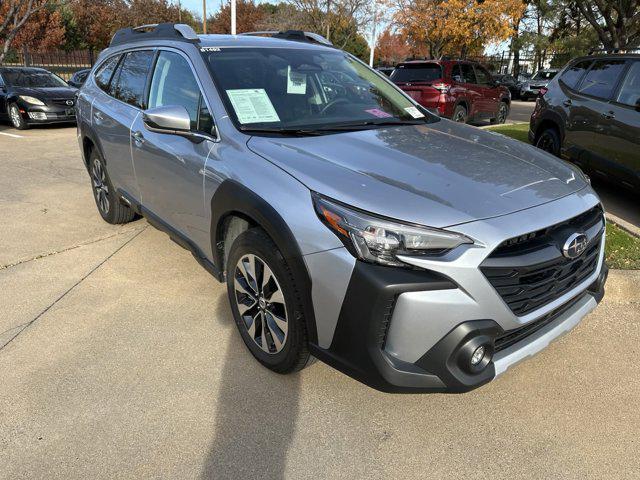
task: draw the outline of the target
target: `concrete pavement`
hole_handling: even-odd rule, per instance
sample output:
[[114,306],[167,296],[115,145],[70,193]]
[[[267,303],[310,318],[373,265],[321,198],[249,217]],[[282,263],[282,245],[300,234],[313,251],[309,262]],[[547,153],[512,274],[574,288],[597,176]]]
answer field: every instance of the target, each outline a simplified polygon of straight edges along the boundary
[[26,131],[29,141],[0,137],[0,327],[0,428],[0,478],[211,478],[215,479],[408,478],[631,478],[639,471],[640,380],[634,372],[640,345],[639,298],[628,296],[629,285],[637,285],[638,275],[613,273],[608,296],[603,303],[574,330],[534,358],[519,365],[489,385],[465,395],[386,395],[370,389],[319,363],[293,376],[279,376],[258,365],[245,349],[233,323],[224,289],[187,252],[141,220],[120,228],[103,223],[93,205],[87,174],[81,166],[73,129]]

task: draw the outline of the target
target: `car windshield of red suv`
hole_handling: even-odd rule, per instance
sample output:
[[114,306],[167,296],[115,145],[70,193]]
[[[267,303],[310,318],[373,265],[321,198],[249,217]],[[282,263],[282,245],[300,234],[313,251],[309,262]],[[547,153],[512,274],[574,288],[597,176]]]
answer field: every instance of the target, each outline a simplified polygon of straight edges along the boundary
[[407,82],[431,82],[442,78],[442,71],[441,66],[435,63],[428,64],[410,64],[400,65],[395,69],[390,78],[394,83]]

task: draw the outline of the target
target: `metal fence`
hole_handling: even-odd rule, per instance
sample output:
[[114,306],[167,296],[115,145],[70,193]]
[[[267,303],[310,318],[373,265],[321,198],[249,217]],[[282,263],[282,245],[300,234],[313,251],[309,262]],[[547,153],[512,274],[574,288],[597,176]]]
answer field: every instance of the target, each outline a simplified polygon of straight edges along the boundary
[[5,58],[4,65],[11,66],[41,67],[57,74],[67,80],[77,71],[82,69],[91,68],[95,62],[97,55],[93,50],[57,51],[33,52],[25,48],[18,50],[14,50]]

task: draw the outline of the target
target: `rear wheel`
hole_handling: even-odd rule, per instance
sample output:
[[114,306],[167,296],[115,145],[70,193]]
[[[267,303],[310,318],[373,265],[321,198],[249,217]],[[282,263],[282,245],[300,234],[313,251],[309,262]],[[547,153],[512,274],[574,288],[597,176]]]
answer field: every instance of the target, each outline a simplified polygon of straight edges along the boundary
[[14,128],[20,130],[24,130],[28,128],[28,125],[22,116],[17,105],[15,104],[10,104],[8,107],[8,112],[9,118]]
[[536,147],[537,147],[556,156],[560,156],[560,137],[558,132],[556,128],[550,127],[546,127],[538,137],[536,143]]
[[99,213],[106,222],[113,224],[121,224],[131,222],[135,217],[135,212],[128,206],[122,203],[111,182],[106,169],[106,165],[95,148],[90,154],[89,169],[94,197]]
[[466,108],[462,105],[457,105],[454,110],[454,112],[452,118],[453,121],[461,123],[466,123],[468,118],[468,113]]
[[293,273],[278,248],[263,230],[255,227],[240,234],[233,243],[230,250],[227,265],[227,283],[228,293],[236,325],[246,346],[257,360],[266,367],[278,373],[290,373],[301,369],[308,364],[310,358],[307,341],[307,334],[301,297],[298,292]]

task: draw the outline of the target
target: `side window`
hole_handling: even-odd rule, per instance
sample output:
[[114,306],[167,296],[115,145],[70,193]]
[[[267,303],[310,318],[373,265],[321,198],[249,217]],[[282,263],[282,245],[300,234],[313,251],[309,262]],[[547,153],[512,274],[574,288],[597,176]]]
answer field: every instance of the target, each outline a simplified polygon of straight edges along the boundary
[[592,60],[584,60],[575,64],[566,70],[565,71],[560,78],[560,81],[570,88],[574,88],[578,83],[592,62]]
[[109,83],[112,77],[114,71],[118,63],[120,56],[121,55],[117,55],[112,57],[105,61],[102,65],[97,71],[95,75],[95,81],[99,88],[107,92],[109,88]]
[[175,52],[163,51],[159,54],[153,75],[149,96],[149,108],[173,105],[180,105],[185,107],[191,118],[191,128],[208,134],[212,134],[213,122],[212,117],[206,106],[199,87],[189,64],[185,58]]
[[617,84],[619,78],[625,66],[625,60],[620,59],[616,60],[600,60],[595,62],[580,84],[579,88],[579,92],[604,99],[610,98]]
[[492,83],[492,78],[490,74],[482,67],[481,67],[477,65],[474,67],[477,80],[477,83],[481,85],[488,85]]
[[476,79],[475,74],[473,68],[471,64],[460,64],[461,71],[462,73],[463,83],[475,84],[476,83]]
[[461,68],[459,64],[455,64],[452,71],[452,79],[456,82],[463,83],[463,78]]
[[143,99],[147,76],[150,68],[153,57],[153,51],[134,51],[126,54],[119,69],[119,73],[114,77],[115,91],[112,84],[111,90],[116,98],[124,102],[139,108],[144,108],[143,103]]
[[621,87],[620,91],[617,97],[617,101],[620,103],[638,108],[640,105],[640,61],[634,61],[630,67]]

